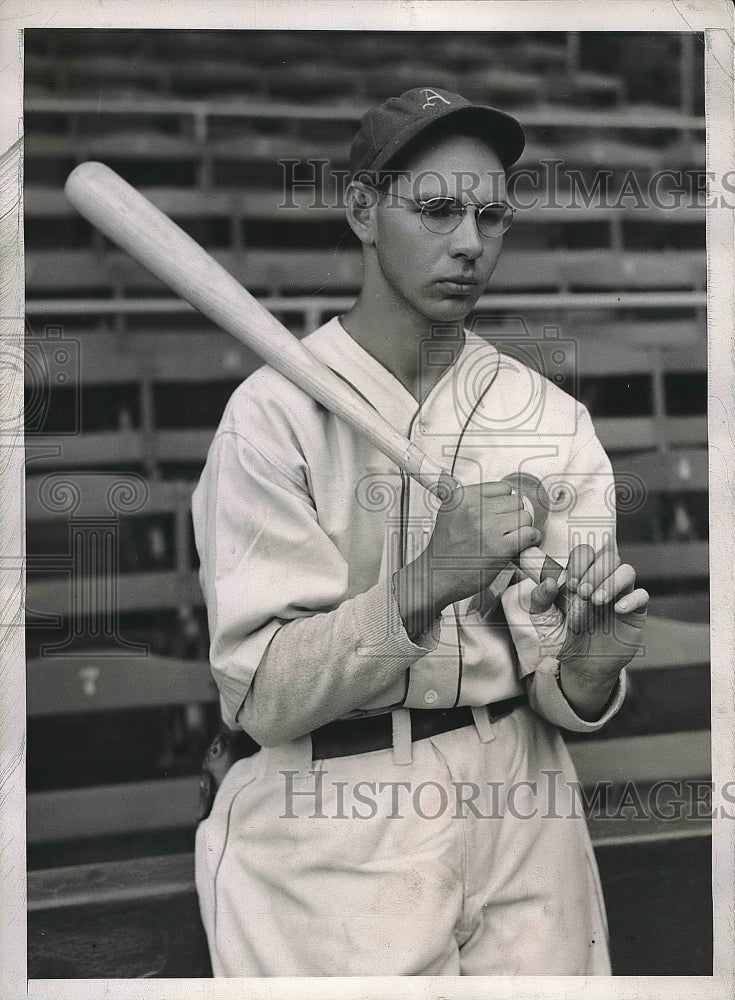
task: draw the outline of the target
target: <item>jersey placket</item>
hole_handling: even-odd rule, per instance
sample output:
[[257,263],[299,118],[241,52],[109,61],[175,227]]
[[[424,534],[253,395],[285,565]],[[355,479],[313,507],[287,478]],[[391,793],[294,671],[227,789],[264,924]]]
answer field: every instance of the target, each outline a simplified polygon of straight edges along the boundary
[[[441,634],[438,646],[431,655],[409,670],[406,703],[414,707],[449,708],[457,703],[461,683],[462,665],[462,647],[458,616],[453,604],[442,612]],[[409,435],[411,441],[419,446],[433,460],[447,469],[451,468],[461,429],[452,401],[451,371],[444,375],[419,407],[412,422]],[[416,558],[427,545],[433,531],[439,507],[437,498],[406,476],[404,486],[405,493],[403,529],[405,535],[404,558],[407,563]]]

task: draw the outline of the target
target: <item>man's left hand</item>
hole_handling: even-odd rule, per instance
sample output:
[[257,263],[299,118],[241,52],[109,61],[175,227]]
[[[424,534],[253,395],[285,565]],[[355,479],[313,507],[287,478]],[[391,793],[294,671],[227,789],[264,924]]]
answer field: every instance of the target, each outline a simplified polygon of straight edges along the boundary
[[560,664],[560,684],[565,695],[581,717],[593,718],[599,715],[610,696],[620,673],[640,649],[642,628],[646,618],[649,596],[644,589],[635,587],[635,570],[628,564],[623,564],[615,551],[605,548],[597,552],[589,545],[579,545],[572,550],[567,567],[567,585],[570,592],[571,604],[566,618],[553,604],[558,592],[557,583],[548,579],[535,588],[531,596],[530,614],[545,653],[556,657]]

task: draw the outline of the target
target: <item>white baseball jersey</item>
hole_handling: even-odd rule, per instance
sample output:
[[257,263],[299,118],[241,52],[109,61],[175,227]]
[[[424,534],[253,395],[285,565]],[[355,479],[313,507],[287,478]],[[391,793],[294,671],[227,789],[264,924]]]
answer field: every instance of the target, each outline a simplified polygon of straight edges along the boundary
[[[623,680],[602,719],[590,723],[577,717],[556,683],[557,661],[544,657],[522,603],[532,587],[530,581],[506,588],[501,605],[486,594],[448,607],[433,630],[416,645],[405,634],[392,593],[391,576],[401,565],[416,558],[430,537],[438,505],[433,496],[407,477],[353,429],[267,366],[256,372],[237,389],[226,408],[193,501],[194,526],[202,565],[201,580],[208,608],[213,672],[220,690],[223,717],[231,727],[241,723],[259,742],[270,745],[294,738],[334,718],[399,707],[445,708],[457,705],[480,706],[521,693],[527,677],[532,707],[551,722],[573,730],[597,730],[621,706]],[[546,552],[564,564],[574,543],[615,541],[614,489],[610,466],[585,408],[532,369],[504,355],[468,330],[460,355],[419,406],[403,385],[350,337],[336,318],[306,338],[306,346],[363,395],[387,420],[465,484],[498,480],[520,470],[540,479],[549,497],[543,545]],[[265,656],[275,682],[259,696],[258,685],[250,686]],[[427,363],[446,364],[446,346],[440,341],[426,343]]]

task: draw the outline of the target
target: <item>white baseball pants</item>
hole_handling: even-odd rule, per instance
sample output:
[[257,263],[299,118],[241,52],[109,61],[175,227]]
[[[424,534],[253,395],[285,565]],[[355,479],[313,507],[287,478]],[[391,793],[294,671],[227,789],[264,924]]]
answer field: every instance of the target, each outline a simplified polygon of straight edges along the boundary
[[312,762],[309,737],[239,760],[226,775],[209,817],[197,829],[196,882],[215,976],[296,976],[610,974],[606,920],[600,884],[571,760],[557,730],[524,706],[496,722],[463,728],[413,743],[411,764],[404,763],[407,747]]

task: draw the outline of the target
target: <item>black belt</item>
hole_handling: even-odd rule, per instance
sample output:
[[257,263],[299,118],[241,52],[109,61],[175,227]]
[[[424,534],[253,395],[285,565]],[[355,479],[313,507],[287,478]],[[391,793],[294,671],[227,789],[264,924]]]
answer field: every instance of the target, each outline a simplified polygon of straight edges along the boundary
[[[314,760],[347,756],[386,749],[393,745],[392,719],[390,712],[357,718],[337,720],[312,731],[312,756]],[[470,707],[463,706],[442,710],[409,709],[412,741],[416,741],[474,724],[474,716]],[[526,695],[519,695],[484,706],[490,720],[494,721],[505,716],[527,701]]]

